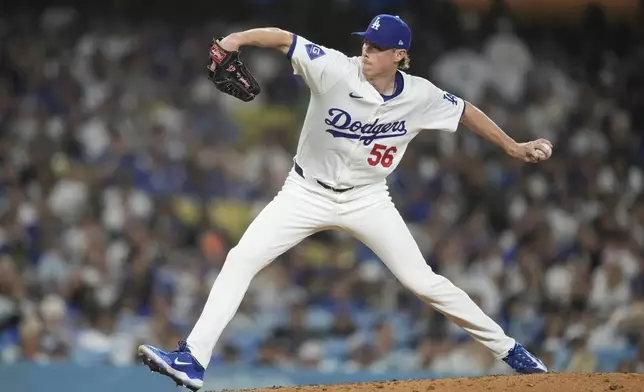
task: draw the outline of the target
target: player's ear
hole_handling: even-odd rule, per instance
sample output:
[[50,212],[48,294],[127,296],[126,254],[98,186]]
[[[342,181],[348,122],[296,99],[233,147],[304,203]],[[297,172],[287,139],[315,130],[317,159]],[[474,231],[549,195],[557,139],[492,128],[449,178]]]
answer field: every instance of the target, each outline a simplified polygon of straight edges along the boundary
[[407,51],[403,49],[397,49],[394,54],[394,58],[397,63],[404,59],[406,57]]

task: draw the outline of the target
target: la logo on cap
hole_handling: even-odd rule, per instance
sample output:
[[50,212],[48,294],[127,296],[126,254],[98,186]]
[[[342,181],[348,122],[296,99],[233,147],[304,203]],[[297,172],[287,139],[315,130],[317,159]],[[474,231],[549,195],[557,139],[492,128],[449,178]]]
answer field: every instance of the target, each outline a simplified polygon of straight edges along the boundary
[[372,23],[371,28],[375,30],[378,30],[380,26],[380,17],[379,17]]

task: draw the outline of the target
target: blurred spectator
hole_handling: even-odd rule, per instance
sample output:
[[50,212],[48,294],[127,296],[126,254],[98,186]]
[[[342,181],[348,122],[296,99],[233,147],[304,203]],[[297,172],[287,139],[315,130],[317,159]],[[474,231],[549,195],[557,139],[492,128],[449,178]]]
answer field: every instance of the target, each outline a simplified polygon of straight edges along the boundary
[[569,343],[570,345],[572,356],[566,371],[576,373],[589,373],[597,371],[597,361],[595,357],[586,347],[586,341],[584,336],[584,332],[580,331],[578,335],[571,336]]
[[334,338],[346,338],[356,332],[356,327],[351,320],[350,315],[345,312],[340,312],[342,313],[337,314],[330,328],[327,333],[327,336]]
[[297,349],[305,342],[311,339],[316,338],[319,332],[307,327],[305,319],[306,317],[306,308],[300,305],[296,305],[290,309],[290,316],[284,323],[273,330],[273,338],[282,342],[292,355],[297,353]]
[[[290,357],[280,346],[275,340],[270,339],[263,342],[259,348],[257,360],[253,363],[257,366],[266,366],[279,367],[288,365],[290,361]],[[300,346],[298,355],[299,363],[305,366],[315,366],[319,357],[319,348],[310,342]]]
[[233,346],[229,345],[225,345],[222,351],[222,357],[223,363],[230,365],[237,363],[240,359],[239,355],[240,355],[239,351]]

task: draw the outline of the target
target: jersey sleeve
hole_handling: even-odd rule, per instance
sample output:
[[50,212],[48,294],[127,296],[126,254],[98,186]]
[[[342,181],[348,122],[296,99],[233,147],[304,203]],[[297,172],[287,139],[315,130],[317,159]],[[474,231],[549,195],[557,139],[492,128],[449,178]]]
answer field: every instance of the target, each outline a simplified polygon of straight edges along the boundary
[[287,54],[287,58],[291,61],[295,74],[302,77],[313,93],[319,94],[323,94],[330,90],[348,71],[351,64],[349,58],[339,51],[316,44],[303,37],[294,34],[292,43]]
[[422,115],[422,119],[423,129],[428,129],[455,132],[457,129],[465,109],[465,102],[463,99],[443,90],[428,82],[428,89],[426,97],[426,101]]

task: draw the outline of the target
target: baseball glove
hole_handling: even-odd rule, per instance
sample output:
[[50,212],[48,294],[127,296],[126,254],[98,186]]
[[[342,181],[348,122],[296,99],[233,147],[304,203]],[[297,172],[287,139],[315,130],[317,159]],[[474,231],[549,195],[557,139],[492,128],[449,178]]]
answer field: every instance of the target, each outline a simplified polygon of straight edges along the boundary
[[213,39],[210,49],[210,53],[208,63],[208,76],[217,89],[245,102],[253,100],[261,91],[260,86],[246,65],[239,58],[239,51],[230,52],[223,49],[219,44],[219,40]]

